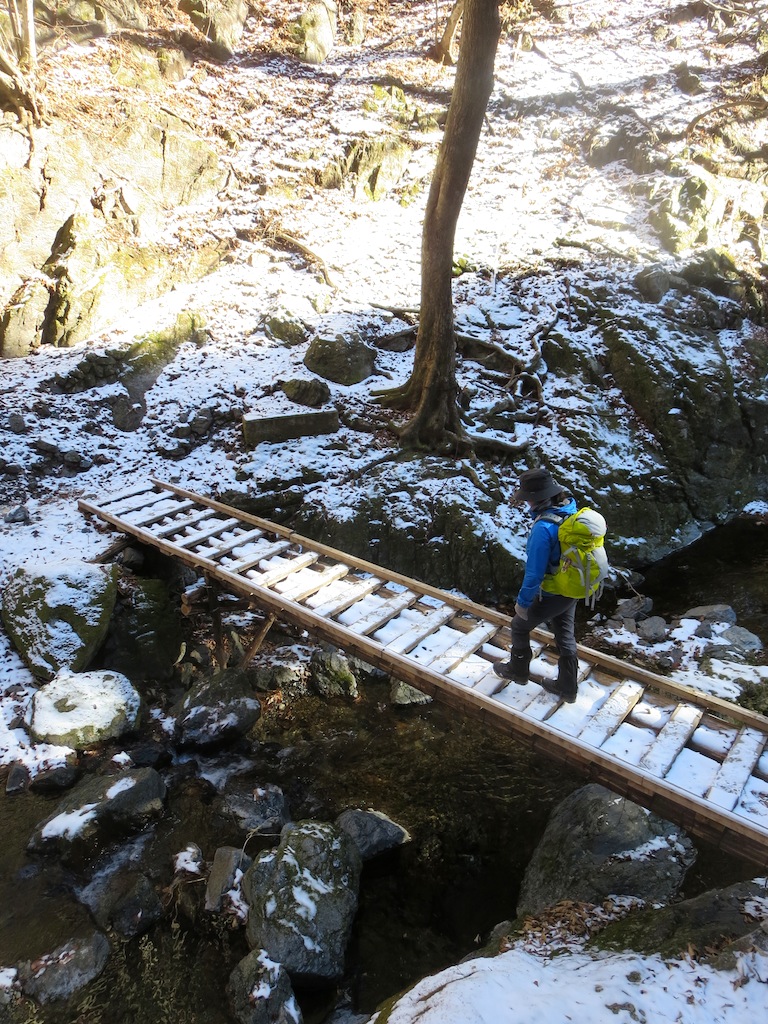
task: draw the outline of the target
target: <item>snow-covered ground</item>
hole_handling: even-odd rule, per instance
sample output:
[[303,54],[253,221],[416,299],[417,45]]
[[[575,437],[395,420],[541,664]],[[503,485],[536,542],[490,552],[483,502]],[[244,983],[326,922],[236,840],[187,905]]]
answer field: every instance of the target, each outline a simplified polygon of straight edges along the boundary
[[[303,260],[255,241],[240,241],[232,261],[204,280],[147,304],[85,344],[4,363],[0,383],[2,459],[15,469],[0,478],[0,585],[18,563],[96,558],[112,539],[77,511],[77,499],[119,490],[151,474],[203,492],[226,490],[244,469],[258,482],[319,472],[331,504],[337,483],[379,453],[370,437],[343,429],[332,443],[321,437],[243,451],[239,421],[243,412],[279,413],[290,405],[274,382],[305,375],[304,348],[277,344],[263,328],[267,317],[286,309],[309,325],[361,326],[383,335],[405,326],[383,307],[415,308],[419,300],[419,250],[427,182],[440,133],[427,130],[417,137],[414,158],[397,194],[374,203],[339,192],[267,187],[287,180],[274,155],[305,162],[308,151],[384,125],[387,111],[360,107],[371,76],[398,75],[439,96],[449,89],[454,72],[426,62],[419,52],[431,39],[434,8],[447,15],[448,2],[411,4],[420,29],[408,36],[397,31],[395,16],[361,51],[340,46],[322,68],[291,77],[281,60],[239,64],[198,90],[197,103],[214,105],[214,92],[226,88],[233,97],[275,94],[275,115],[265,103],[253,110],[234,162],[243,183],[209,206],[179,213],[177,224],[227,237],[271,216],[323,259],[337,288],[331,289]],[[560,241],[605,247],[649,262],[661,254],[639,202],[629,204],[620,164],[598,169],[575,157],[589,124],[577,110],[561,121],[553,118],[551,100],[574,89],[576,80],[636,109],[645,120],[662,115],[668,130],[677,131],[707,105],[707,73],[755,55],[739,41],[727,47],[696,18],[676,21],[668,15],[684,5],[666,0],[580,0],[560,6],[564,22],[531,21],[536,47],[527,50],[518,32],[501,41],[496,90],[458,229],[455,252],[484,273],[465,276],[457,286],[457,326],[466,332],[491,317],[519,341],[521,327],[530,322],[530,339],[563,297],[562,282],[553,277],[546,261],[563,253]],[[585,1019],[623,1024],[631,1021],[728,1022],[763,1016],[768,1002],[768,965],[765,954],[745,954],[737,972],[717,973],[698,963],[619,955],[553,957],[515,948],[492,960],[472,960],[418,985],[386,1020],[458,1024]],[[146,396],[146,412],[137,430],[117,430],[111,408],[128,394],[120,382],[69,395],[48,386],[71,372],[88,352],[122,349],[191,309],[205,320],[205,335],[183,345]],[[23,723],[35,682],[0,633],[0,764],[21,761],[33,771],[61,760],[66,750],[31,742]],[[348,405],[366,404],[372,389],[407,380],[412,354],[379,351],[377,377],[342,391]],[[179,446],[175,428],[201,409],[209,409],[218,425],[189,449]],[[705,93],[691,96],[667,87],[675,67],[686,63],[702,70]],[[495,272],[505,266],[540,274],[512,300]],[[520,553],[524,528],[518,511],[508,510],[497,526],[505,542]],[[622,473],[637,456],[622,437],[606,438],[605,453]],[[250,25],[248,38],[256,45],[278,4],[267,1]],[[518,119],[503,112],[517,102],[541,98],[541,114]],[[727,671],[712,691],[733,697],[732,673]],[[61,469],[44,469],[47,451],[61,453]],[[660,44],[653,32],[669,28],[675,43]],[[740,678],[764,679],[759,670],[738,669]],[[189,79],[176,87],[181,91],[195,88]]]

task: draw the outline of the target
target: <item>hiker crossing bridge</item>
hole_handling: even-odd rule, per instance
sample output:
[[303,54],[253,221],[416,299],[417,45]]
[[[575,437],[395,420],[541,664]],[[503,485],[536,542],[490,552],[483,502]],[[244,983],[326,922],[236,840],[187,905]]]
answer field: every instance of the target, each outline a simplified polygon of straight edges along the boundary
[[763,866],[768,866],[768,718],[589,648],[579,645],[579,691],[575,704],[566,704],[536,681],[555,677],[557,660],[551,635],[539,629],[532,634],[534,652],[529,683],[524,686],[498,678],[492,667],[509,656],[509,616],[312,541],[286,528],[174,485],[153,479],[95,502],[80,500],[80,511],[102,519],[120,531],[197,569],[212,583],[249,600],[267,614],[300,627],[465,713],[477,716],[550,756],[573,765],[586,775],[725,850]]

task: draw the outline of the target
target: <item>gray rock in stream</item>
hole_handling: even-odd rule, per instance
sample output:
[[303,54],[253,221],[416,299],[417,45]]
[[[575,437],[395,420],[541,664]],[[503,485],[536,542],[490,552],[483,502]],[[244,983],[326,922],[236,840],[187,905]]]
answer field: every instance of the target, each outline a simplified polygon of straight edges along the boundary
[[284,827],[279,848],[262,854],[244,876],[242,892],[250,908],[247,929],[247,941],[254,950],[265,950],[270,959],[283,965],[293,981],[310,984],[331,983],[343,975],[345,953],[357,907],[361,860],[356,845],[348,835],[332,824],[307,820]]
[[599,785],[591,784],[574,792],[557,806],[525,873],[517,907],[518,916],[533,915],[565,899],[601,904],[609,895],[632,895],[653,903],[666,903],[679,891],[687,871],[695,859],[695,849],[683,830]]
[[117,776],[86,778],[63,797],[52,814],[37,826],[28,844],[30,850],[38,852],[56,852],[65,860],[74,856],[87,855],[102,847],[113,838],[139,831],[162,814],[166,793],[165,783],[153,768],[126,771]]
[[227,994],[231,1010],[239,1024],[302,1024],[303,1017],[295,999],[289,977],[282,965],[271,960],[264,950],[254,950],[238,963],[231,974],[227,986]]
[[42,1004],[67,999],[101,974],[108,961],[110,949],[106,936],[99,932],[94,932],[90,937],[72,940],[34,961],[21,963],[18,969],[20,986],[24,994]]

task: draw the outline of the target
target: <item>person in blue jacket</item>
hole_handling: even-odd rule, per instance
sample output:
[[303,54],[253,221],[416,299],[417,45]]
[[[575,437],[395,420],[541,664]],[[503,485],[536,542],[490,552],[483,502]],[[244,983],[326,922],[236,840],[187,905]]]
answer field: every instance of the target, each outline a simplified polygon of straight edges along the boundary
[[513,500],[517,503],[526,502],[534,521],[527,541],[525,574],[517,598],[511,626],[512,641],[509,661],[493,666],[497,675],[522,685],[528,682],[531,657],[530,631],[546,622],[553,632],[559,656],[557,680],[542,680],[540,685],[569,703],[575,702],[577,692],[578,660],[574,629],[576,599],[542,591],[541,585],[545,575],[557,567],[560,557],[560,546],[558,538],[558,523],[540,517],[544,515],[565,518],[578,509],[576,503],[554,479],[546,468],[541,467],[522,473]]

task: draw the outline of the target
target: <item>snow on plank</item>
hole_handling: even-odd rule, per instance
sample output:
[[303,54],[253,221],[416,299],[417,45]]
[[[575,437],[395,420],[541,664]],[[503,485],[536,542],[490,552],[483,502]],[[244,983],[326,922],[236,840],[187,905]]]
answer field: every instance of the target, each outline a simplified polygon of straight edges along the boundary
[[730,811],[735,806],[761,755],[766,746],[766,734],[746,727],[741,730],[722,764],[712,785],[706,794],[706,798],[716,805]]
[[401,593],[381,602],[380,606],[372,609],[367,613],[356,620],[346,624],[347,628],[358,635],[366,635],[374,632],[387,622],[396,617],[399,613],[413,604],[418,600],[418,595],[406,589]]
[[639,767],[647,771],[655,777],[664,778],[698,726],[704,714],[704,709],[686,704],[679,704],[659,732],[657,738],[651,747],[640,759]]
[[592,717],[579,735],[579,740],[583,743],[598,748],[608,739],[623,721],[643,695],[644,689],[642,684],[629,680],[625,680],[612,692],[598,712]]
[[[262,562],[270,559],[277,555],[281,554],[292,546],[292,542],[287,540],[281,540],[271,543],[263,544],[242,544],[244,552],[240,552],[236,560],[232,561],[226,558],[222,559],[222,565],[229,572],[240,574],[254,568]],[[236,547],[232,552],[233,556],[238,552]]]
[[[309,600],[306,605],[318,616],[329,619],[333,619],[344,612],[362,599],[370,595],[384,585],[384,581],[378,577],[372,576],[367,578],[343,583],[338,587],[338,593],[331,595],[317,595],[321,598],[326,596],[322,603],[314,604]],[[330,585],[329,590],[334,589],[334,585]]]
[[497,625],[490,623],[481,623],[475,627],[444,652],[429,663],[429,667],[434,671],[446,674],[453,670],[456,666],[479,648],[499,630]]
[[410,627],[388,642],[379,636],[374,637],[385,644],[386,650],[391,653],[406,654],[442,626],[449,622],[456,614],[456,610],[448,605],[443,605],[425,614],[421,613],[421,621],[414,622]]

